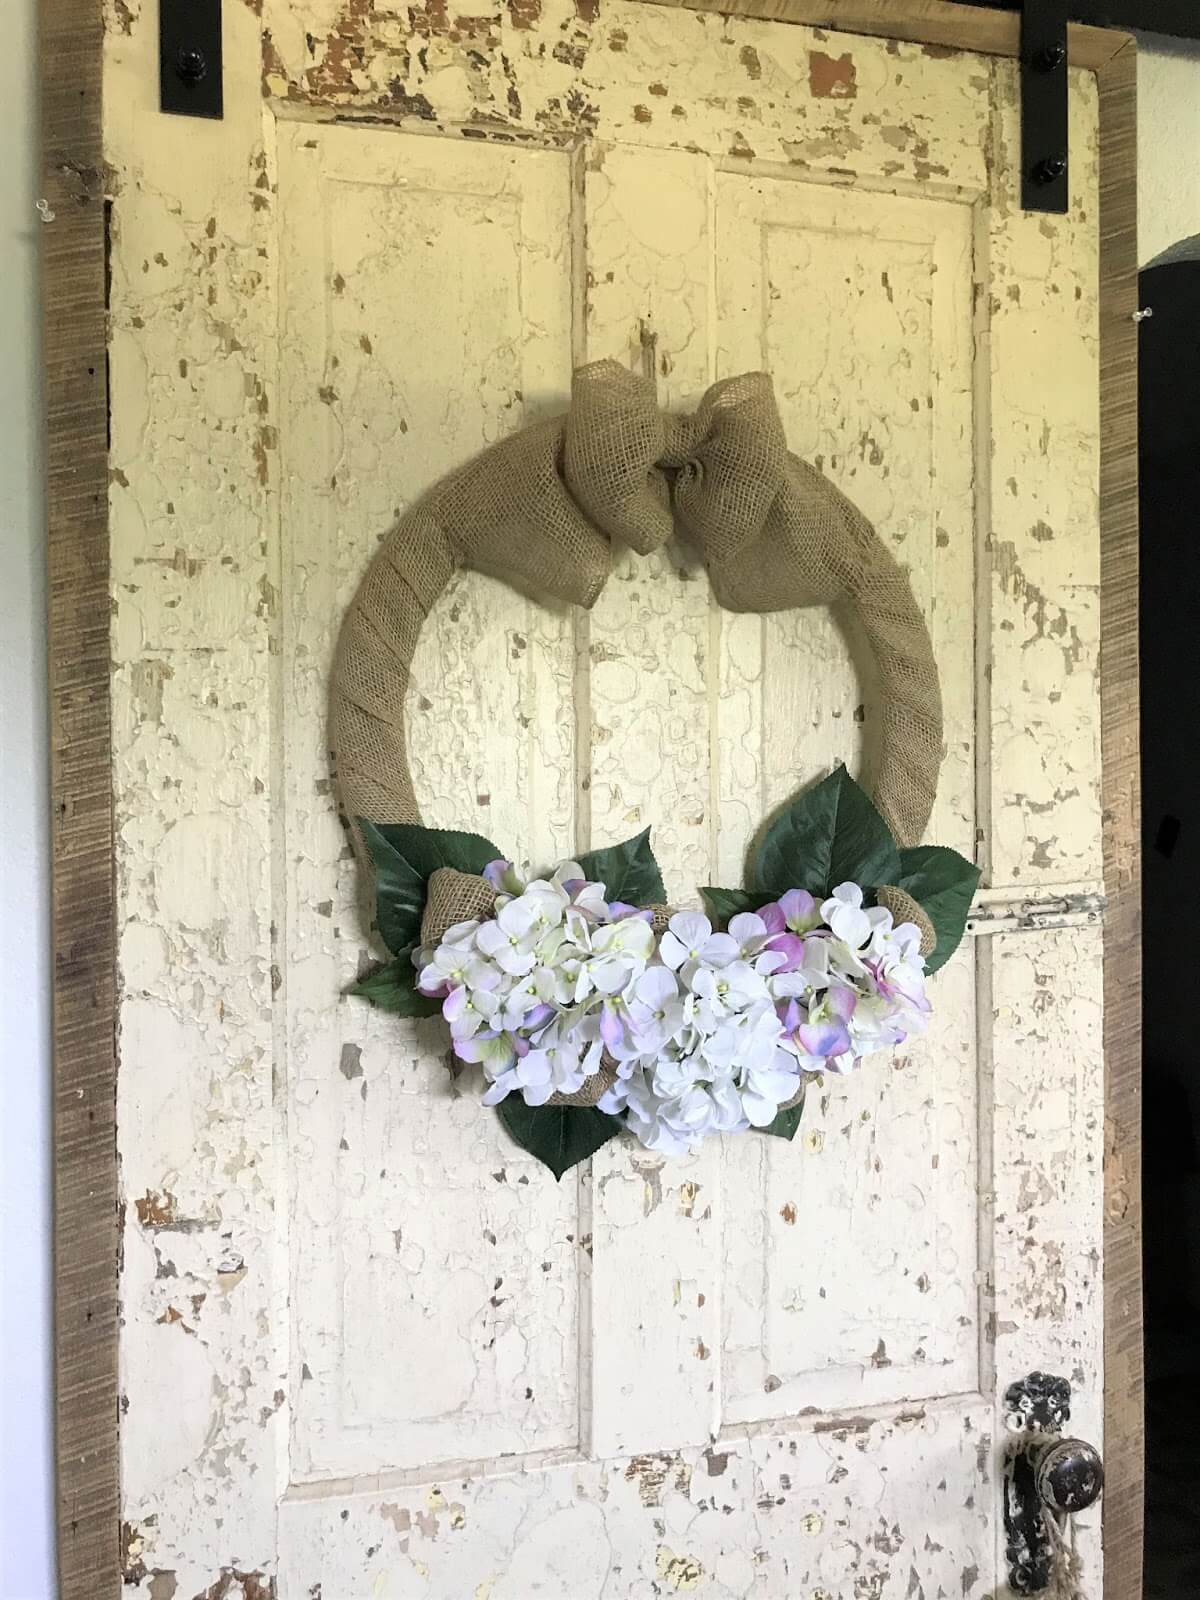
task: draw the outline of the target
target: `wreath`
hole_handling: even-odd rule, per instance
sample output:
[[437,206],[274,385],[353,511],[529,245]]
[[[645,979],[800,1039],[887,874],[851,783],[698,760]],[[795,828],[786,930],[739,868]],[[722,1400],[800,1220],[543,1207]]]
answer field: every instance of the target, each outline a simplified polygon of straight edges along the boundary
[[[941,700],[928,632],[906,577],[863,514],[812,467],[788,453],[768,376],[754,373],[714,385],[693,416],[660,414],[651,383],[605,361],[576,372],[569,412],[506,439],[443,480],[386,535],[344,620],[334,671],[331,740],[340,800],[373,892],[375,925],[392,958],[351,990],[397,1016],[442,1016],[451,1037],[451,1062],[479,1063],[491,1104],[511,1136],[559,1176],[625,1129],[651,1150],[682,1155],[713,1134],[755,1130],[791,1139],[799,1124],[808,1085],[921,1032],[931,1011],[924,984],[960,943],[979,871],[954,850],[920,843],[932,809],[942,754]],[[678,528],[701,549],[717,601],[733,610],[765,612],[848,598],[873,652],[884,706],[874,803],[841,766],[770,820],[750,855],[746,888],[703,888],[707,913],[670,909],[648,831],[531,877],[480,835],[422,826],[405,753],[404,703],[419,627],[456,567],[471,566],[572,604],[595,603],[619,542],[647,554]]]

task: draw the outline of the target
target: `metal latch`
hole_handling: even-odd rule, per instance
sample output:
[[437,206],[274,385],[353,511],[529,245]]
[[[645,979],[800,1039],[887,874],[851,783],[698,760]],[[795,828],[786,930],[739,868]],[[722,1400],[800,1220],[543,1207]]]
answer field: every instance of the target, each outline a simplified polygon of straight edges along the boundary
[[1005,1396],[1006,1423],[1012,1437],[1007,1456],[1004,1504],[1009,1588],[1015,1596],[1041,1595],[1059,1582],[1063,1562],[1070,1567],[1065,1530],[1068,1518],[1091,1506],[1099,1497],[1105,1480],[1100,1455],[1087,1441],[1062,1435],[1070,1416],[1071,1387],[1067,1379],[1035,1371],[1009,1387]]

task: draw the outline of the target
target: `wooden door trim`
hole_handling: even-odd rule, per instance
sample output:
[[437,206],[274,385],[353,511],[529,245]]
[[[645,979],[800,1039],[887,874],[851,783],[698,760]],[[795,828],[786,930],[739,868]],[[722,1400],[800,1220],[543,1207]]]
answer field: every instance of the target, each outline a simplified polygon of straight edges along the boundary
[[[42,193],[53,216],[42,229],[51,757],[54,1116],[54,1277],[58,1558],[61,1600],[117,1600],[137,1552],[122,1550],[119,1493],[118,1283],[120,1204],[116,1143],[116,958],[108,580],[106,314],[106,219],[101,110],[103,32],[101,0],[41,0]],[[1131,37],[1075,25],[1070,30],[1071,61],[1097,73],[1101,123],[1101,702],[1107,915],[1105,932],[1106,1184],[1105,1276],[1106,1600],[1141,1600],[1143,1466],[1140,1157],[1140,803],[1138,762],[1136,252],[1136,54]],[[1016,55],[1019,23],[1015,15],[935,0],[646,0],[1006,56]]]
[[120,1593],[117,1340],[118,1180],[115,1135],[116,1049],[116,972],[107,509],[106,239],[101,116],[102,0],[40,0],[42,254],[48,589],[48,657],[51,754],[54,1344],[57,1546],[61,1600],[105,1600]]
[[1142,1294],[1141,1139],[1141,795],[1140,791],[1137,363],[1138,255],[1137,251],[1136,48],[1132,37],[1098,74],[1100,118],[1101,606],[1101,722],[1105,876],[1107,901],[1104,937],[1105,1173],[1105,1461],[1107,1486],[1104,1502],[1105,1600],[1140,1600],[1143,1588],[1144,1520],[1144,1340]]
[[[1019,51],[1020,14],[955,3],[951,0],[647,0],[652,3],[713,13],[800,24],[837,31],[904,40],[936,48],[969,50],[977,53],[1015,57]],[[1073,23],[1068,28],[1070,64],[1100,73],[1131,43],[1131,36],[1120,31]]]

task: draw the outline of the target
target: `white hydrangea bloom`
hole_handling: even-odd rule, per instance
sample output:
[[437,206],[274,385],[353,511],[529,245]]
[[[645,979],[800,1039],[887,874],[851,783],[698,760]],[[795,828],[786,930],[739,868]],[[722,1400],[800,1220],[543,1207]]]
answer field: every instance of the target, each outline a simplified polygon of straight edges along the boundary
[[495,915],[451,928],[436,948],[415,953],[421,990],[441,997],[456,1055],[483,1067],[488,1105],[516,1092],[533,1107],[577,1090],[605,1064],[617,1074],[599,1109],[621,1117],[643,1145],[670,1155],[695,1151],[710,1134],[768,1126],[811,1074],[848,1071],[870,1051],[893,1046],[923,1026],[928,1012],[917,928],[895,925],[887,909],[865,905],[861,886],[841,883],[820,906],[804,890],[794,890],[756,912],[737,914],[723,933],[699,912],[679,912],[656,942],[647,914],[607,900],[605,885],[585,880],[579,863],[565,861],[549,877],[523,882],[509,863],[497,862],[485,874],[498,890]]

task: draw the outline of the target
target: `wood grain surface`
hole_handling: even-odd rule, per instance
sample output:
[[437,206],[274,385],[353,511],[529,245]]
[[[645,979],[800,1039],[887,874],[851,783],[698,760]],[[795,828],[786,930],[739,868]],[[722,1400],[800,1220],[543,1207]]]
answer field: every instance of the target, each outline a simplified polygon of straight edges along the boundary
[[43,0],[41,11],[42,193],[53,215],[41,229],[44,278],[44,385],[46,412],[51,750],[54,1109],[54,1260],[58,1550],[61,1600],[104,1600],[119,1593],[117,1321],[117,1177],[115,1143],[114,945],[107,514],[107,416],[105,326],[105,203],[100,134],[102,25],[100,0]]
[[1137,324],[1131,318],[1138,305],[1136,210],[1136,54],[1130,39],[1099,76],[1101,127],[1101,397],[1102,742],[1107,910],[1105,929],[1106,1185],[1105,1274],[1105,1600],[1139,1600],[1142,1593],[1144,1470],[1142,1273],[1141,1238],[1141,918],[1138,612]]

